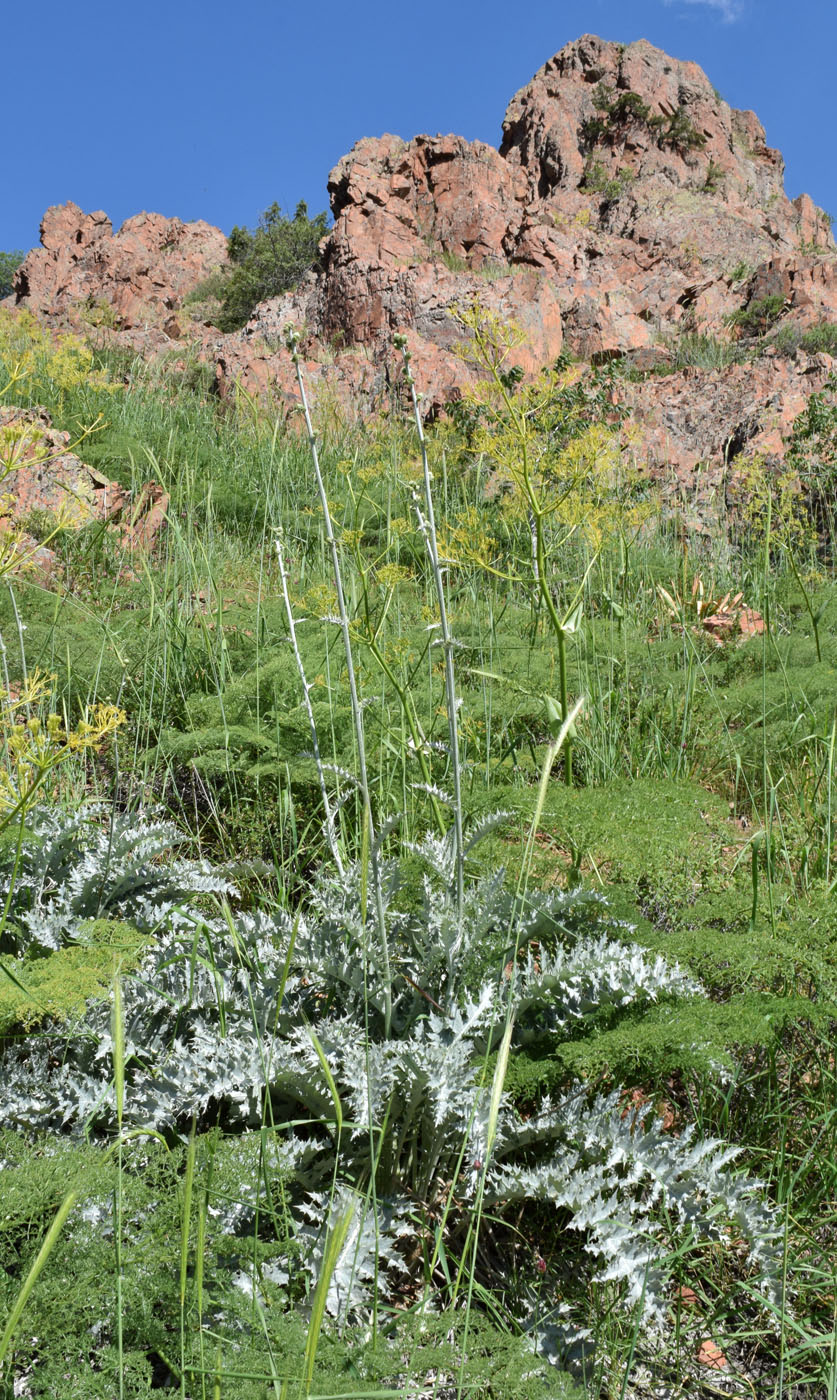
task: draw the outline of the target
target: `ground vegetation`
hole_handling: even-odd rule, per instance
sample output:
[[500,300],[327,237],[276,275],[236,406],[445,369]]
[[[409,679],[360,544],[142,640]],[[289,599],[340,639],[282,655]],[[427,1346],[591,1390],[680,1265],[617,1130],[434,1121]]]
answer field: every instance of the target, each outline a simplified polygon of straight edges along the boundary
[[132,362],[69,341],[63,350],[23,318],[0,315],[0,359],[19,405],[43,404],[96,464],[127,486],[154,478],[171,497],[166,525],[150,555],[136,556],[107,529],[45,522],[58,563],[49,587],[30,566],[3,575],[0,854],[5,892],[0,937],[2,1376],[6,1392],[36,1396],[585,1395],[833,1395],[835,1383],[835,997],[837,993],[833,523],[827,504],[835,431],[830,395],[815,397],[795,426],[787,473],[750,461],[720,537],[688,536],[623,450],[606,369],[592,379],[567,360],[528,381],[508,366],[516,333],[472,306],[462,313],[479,379],[456,412],[426,429],[408,410],[419,392],[405,342],[399,407],[352,424],[310,408],[289,424],[246,399],[219,407],[198,365]]

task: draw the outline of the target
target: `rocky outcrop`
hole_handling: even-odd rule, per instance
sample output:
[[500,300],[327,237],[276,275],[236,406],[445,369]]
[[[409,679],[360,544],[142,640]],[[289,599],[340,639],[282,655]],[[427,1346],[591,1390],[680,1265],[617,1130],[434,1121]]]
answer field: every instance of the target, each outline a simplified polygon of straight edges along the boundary
[[[800,326],[837,317],[837,260],[828,220],[806,195],[790,202],[783,189],[783,163],[753,112],[736,112],[720,99],[699,66],[675,61],[643,41],[626,47],[585,36],[550,60],[508,106],[500,150],[452,136],[362,140],[337,166],[328,181],[335,224],[324,246],[322,268],[291,296],[263,305],[238,337],[227,337],[216,362],[220,392],[235,379],[261,391],[271,384],[292,399],[296,392],[280,333],[288,320],[303,327],[309,375],[317,393],[323,380],[347,405],[391,390],[397,371],[390,346],[394,330],[406,331],[429,406],[455,398],[469,372],[456,355],[457,325],[451,309],[475,297],[526,328],[528,371],[552,359],[560,345],[585,360],[623,356],[658,369],[667,343],[686,330],[729,336],[729,318],[771,298]],[[619,392],[630,426],[625,445],[664,484],[664,494],[699,530],[724,513],[739,454],[759,452],[769,461],[781,458],[790,428],[812,392],[824,389],[833,368],[829,356],[771,356],[720,371],[691,369],[624,382]]]
[[364,319],[365,337],[346,344],[338,323],[327,339],[311,333],[312,304],[324,299],[323,316],[335,317],[334,305],[323,292],[330,284],[324,279],[287,297],[262,304],[243,333],[225,337],[218,347],[217,373],[222,394],[235,381],[250,391],[262,392],[271,384],[295,399],[294,374],[288,355],[282,348],[284,327],[290,322],[303,327],[308,376],[316,382],[326,377],[345,405],[383,401],[400,377],[400,358],[391,347],[394,332],[405,332],[413,358],[413,368],[428,407],[440,407],[456,398],[472,373],[459,354],[463,334],[456,319],[456,309],[478,297],[486,308],[522,327],[526,339],[508,360],[530,373],[553,361],[561,352],[563,340],[559,301],[548,279],[534,269],[509,269],[489,279],[426,262],[390,269],[367,269],[368,298],[364,305],[364,276],[358,267],[349,267],[342,291],[347,311],[353,306]]
[[[475,296],[521,321],[530,337],[525,368],[555,357],[562,345],[585,359],[648,348],[685,325],[718,332],[732,313],[767,296],[784,296],[790,315],[804,322],[837,315],[837,263],[828,221],[806,194],[791,202],[784,193],[782,156],[769,146],[756,115],[725,104],[698,65],[673,59],[643,40],[624,46],[587,35],[563,48],[510,100],[499,149],[453,136],[363,139],[336,165],[328,182],[335,225],[323,244],[321,267],[294,292],[260,307],[248,328],[218,347],[219,383],[223,389],[231,373],[255,385],[274,375],[281,386],[288,369],[276,360],[277,336],[288,319],[301,325],[312,364],[344,359],[335,380],[363,391],[387,388],[393,332],[409,332],[428,372],[428,400],[437,403],[462,380],[462,365],[451,356],[459,334],[450,310]],[[139,214],[114,234],[104,213],[85,215],[73,204],[48,211],[42,229],[42,248],[30,254],[16,276],[17,301],[53,318],[85,303],[110,311],[116,328],[131,331],[151,323],[175,338],[184,328],[174,315],[184,295],[227,257],[222,233],[207,226]]]
[[454,355],[458,332],[451,309],[475,296],[523,324],[529,338],[525,369],[553,358],[562,344],[580,358],[604,358],[651,348],[684,328],[726,333],[728,317],[767,296],[784,296],[789,316],[804,324],[837,315],[837,262],[828,220],[806,195],[792,202],[784,194],[782,157],[768,146],[757,116],[729,108],[697,65],[672,59],[643,40],[625,47],[587,36],[561,49],[508,104],[500,150],[454,136],[363,139],[338,164],[328,181],[335,226],[324,244],[322,267],[295,292],[259,308],[248,328],[226,339],[217,359],[220,389],[237,377],[252,387],[271,381],[286,389],[290,369],[279,347],[282,327],[289,320],[301,326],[313,377],[327,361],[331,379],[345,396],[384,392],[392,380],[391,337],[396,330],[409,333],[425,377],[428,404],[438,404],[455,393],[468,374]]
[[186,295],[227,259],[226,240],[221,231],[203,222],[188,223],[145,212],[128,219],[115,234],[105,213],[84,214],[74,203],[49,208],[41,224],[41,247],[30,252],[14,277],[14,294],[16,303],[47,319],[97,324],[116,331],[157,330],[159,339],[177,339],[183,330],[175,315]]
[[614,402],[628,410],[624,433],[625,448],[661,485],[667,506],[681,509],[691,529],[705,532],[726,520],[737,473],[743,460],[757,455],[768,464],[782,459],[794,423],[813,393],[825,391],[837,367],[829,354],[799,355],[791,359],[767,356],[755,363],[711,371],[689,368],[665,376],[651,375],[637,382],[623,381],[614,392]]
[[[189,329],[214,365],[221,396],[240,384],[248,391],[296,403],[295,372],[281,341],[288,321],[299,327],[311,388],[350,409],[383,401],[400,381],[392,334],[405,333],[428,409],[456,398],[472,371],[460,356],[462,334],[455,309],[476,299],[526,332],[517,362],[528,373],[554,360],[562,348],[587,361],[626,357],[652,366],[683,330],[729,336],[730,318],[764,306],[800,328],[837,315],[837,256],[828,220],[806,194],[791,202],[784,193],[782,156],[769,146],[756,115],[725,104],[698,65],[673,59],[643,40],[624,46],[587,35],[563,48],[511,99],[499,149],[453,136],[385,137],[361,140],[333,169],[328,184],[335,224],[321,246],[321,263],[294,292],[260,305],[244,331],[222,337],[207,326]],[[111,307],[119,337],[163,339],[184,329],[175,314],[185,292],[225,258],[219,231],[142,214],[113,235],[106,217],[65,206],[47,213],[40,251],[30,254],[17,276],[17,300],[52,318],[83,302]],[[719,373],[689,370],[625,387],[625,397],[639,432],[639,448],[660,474],[673,467],[677,489],[696,491],[730,466],[730,444],[746,442],[768,453],[781,453],[783,429],[828,374],[821,359],[775,357]]]

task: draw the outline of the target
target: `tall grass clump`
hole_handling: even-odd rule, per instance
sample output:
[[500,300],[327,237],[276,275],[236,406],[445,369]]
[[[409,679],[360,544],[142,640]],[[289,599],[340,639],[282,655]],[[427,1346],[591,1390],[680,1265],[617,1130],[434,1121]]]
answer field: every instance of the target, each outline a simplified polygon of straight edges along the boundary
[[665,342],[670,358],[670,365],[673,370],[696,368],[707,371],[723,370],[741,361],[741,347],[733,340],[695,331],[686,331]]

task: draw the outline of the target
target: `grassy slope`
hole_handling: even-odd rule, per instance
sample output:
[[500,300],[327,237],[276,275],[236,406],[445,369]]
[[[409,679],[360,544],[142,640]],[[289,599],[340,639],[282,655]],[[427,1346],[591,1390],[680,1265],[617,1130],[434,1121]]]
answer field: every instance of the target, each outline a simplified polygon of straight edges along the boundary
[[[713,991],[700,1030],[739,1067],[721,1080],[683,1056],[684,1028],[672,1039],[663,1018],[565,1047],[558,1066],[537,1052],[513,1065],[509,1087],[528,1102],[570,1067],[589,1076],[625,1074],[741,1144],[792,1221],[788,1263],[798,1312],[784,1349],[801,1377],[820,1375],[830,1327],[825,1240],[833,1238],[834,1068],[820,1030],[835,988],[837,929],[832,892],[833,679],[837,645],[829,623],[836,590],[830,577],[815,583],[823,656],[818,662],[805,605],[792,574],[766,575],[757,551],[726,553],[727,565],[688,560],[662,535],[602,554],[584,585],[585,619],[570,648],[570,691],[589,695],[576,749],[580,788],[551,784],[532,874],[542,885],[578,880],[609,891],[620,910],[637,921],[637,939],[690,965]],[[171,493],[170,524],[156,557],[127,565],[114,541],[94,527],[57,541],[64,576],[58,589],[22,577],[0,591],[0,624],[12,680],[21,673],[20,634],[27,664],[55,672],[57,699],[71,712],[92,698],[119,698],[131,720],[119,748],[118,798],[126,803],[162,802],[216,859],[249,860],[253,888],[277,886],[293,901],[321,854],[318,793],[278,584],[272,537],[281,527],[302,627],[299,635],[327,758],[351,768],[352,742],[344,679],[332,629],[317,619],[330,611],[328,570],[306,453],[296,435],[242,407],[221,413],[198,367],[180,377],[132,365],[128,390],[99,388],[83,370],[58,383],[44,351],[14,400],[44,403],[73,435],[102,412],[106,422],[84,447],[84,457],[128,485],[154,477]],[[469,565],[451,572],[451,605],[458,642],[468,812],[502,809],[510,815],[483,858],[517,867],[545,738],[543,694],[555,692],[556,656],[528,594]],[[428,651],[429,583],[409,520],[412,446],[400,428],[325,433],[327,487],[345,520],[352,606],[361,614],[367,597],[391,675],[406,689],[429,741],[445,736],[439,663]],[[375,791],[379,810],[401,812],[403,837],[415,836],[434,820],[407,741],[403,704],[368,647],[359,646]],[[726,647],[667,617],[654,588],[698,569],[722,591],[739,588],[771,621],[764,636]],[[450,438],[439,477],[441,514],[454,523],[475,507],[495,524],[499,508],[482,501],[479,469]],[[101,983],[102,967],[67,957],[67,1011]],[[558,586],[568,598],[588,566],[585,550],[569,545]],[[75,790],[113,791],[113,771],[95,765],[75,778]],[[706,1328],[735,1333],[715,1287]],[[37,974],[47,993],[66,973],[49,958]],[[55,1197],[46,1193],[44,1207],[22,1212],[36,1234]],[[0,1006],[4,1028],[22,1015],[11,991]],[[379,572],[385,560],[404,571],[390,586]],[[776,1343],[764,1335],[764,1356],[776,1360]],[[436,757],[432,777],[444,782],[444,761]],[[802,1343],[820,1332],[820,1355]]]

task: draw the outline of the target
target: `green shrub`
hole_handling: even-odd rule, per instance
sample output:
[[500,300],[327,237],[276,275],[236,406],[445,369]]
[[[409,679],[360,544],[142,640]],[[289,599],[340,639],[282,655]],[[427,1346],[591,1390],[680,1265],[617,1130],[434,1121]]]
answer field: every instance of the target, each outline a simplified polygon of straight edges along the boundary
[[649,124],[650,110],[638,94],[630,90],[624,90],[617,93],[601,81],[594,90],[593,101],[599,116],[587,119],[582,125],[582,133],[587,143],[591,146],[624,133],[625,129],[632,124]]
[[638,94],[629,89],[618,94],[610,104],[609,111],[611,122],[617,125],[626,125],[633,121],[640,123],[647,122],[651,111],[648,106]]
[[804,333],[798,324],[787,324],[780,327],[772,338],[770,343],[777,353],[784,356],[793,357],[801,347]]
[[328,222],[325,211],[309,219],[306,203],[301,200],[292,218],[286,217],[276,202],[263,213],[255,230],[240,226],[234,227],[228,241],[228,252],[232,268],[211,280],[209,295],[217,296],[222,306],[216,322],[223,331],[236,330],[246,324],[258,304],[291,290],[317,261],[320,241],[327,232]]
[[[628,89],[616,92],[601,81],[593,92],[593,100],[598,116],[589,118],[582,124],[582,135],[588,146],[594,146],[607,140],[613,143],[624,136],[626,129],[632,125],[645,126],[655,137],[660,148],[671,147],[682,154],[704,147],[707,139],[693,124],[684,107],[680,106],[671,113],[651,115],[651,110],[639,94]],[[710,172],[715,163],[710,162]]]
[[13,277],[17,269],[23,261],[25,254],[21,249],[12,251],[0,251],[0,300],[10,295],[13,290]]
[[723,182],[724,174],[722,166],[710,158],[703,185],[703,192],[708,193],[715,193],[721,186]]
[[728,318],[728,325],[737,328],[744,337],[762,336],[772,327],[782,314],[785,308],[785,299],[779,294],[772,294],[749,302],[746,306],[740,308]]
[[662,147],[668,147],[682,154],[692,150],[700,149],[706,145],[706,136],[697,130],[683,107],[679,107],[669,115],[653,117],[649,120],[649,126],[658,133],[658,144]]
[[799,349],[811,354],[823,352],[833,356],[837,355],[837,322],[823,320],[805,328],[795,324],[782,325],[771,339],[770,343],[781,355],[793,356]]
[[821,321],[804,330],[800,336],[799,343],[801,348],[810,353],[824,352],[831,355],[837,355],[837,322]]
[[626,192],[634,178],[634,172],[627,167],[621,167],[614,175],[610,175],[601,161],[592,160],[587,162],[581,188],[586,192],[601,193],[606,201],[616,201]]
[[782,354],[796,354],[796,350],[806,350],[810,354],[816,354],[822,351],[827,354],[837,354],[837,321],[817,321],[815,325],[803,329],[799,326],[782,326],[773,339],[774,347]]

